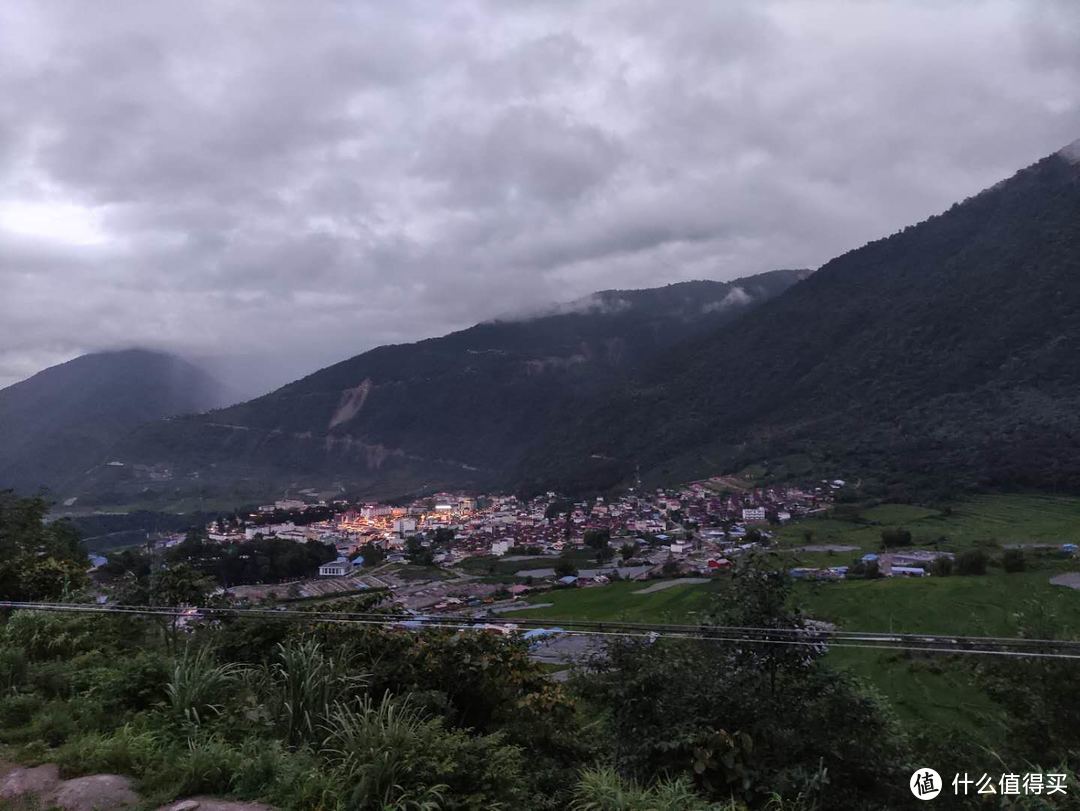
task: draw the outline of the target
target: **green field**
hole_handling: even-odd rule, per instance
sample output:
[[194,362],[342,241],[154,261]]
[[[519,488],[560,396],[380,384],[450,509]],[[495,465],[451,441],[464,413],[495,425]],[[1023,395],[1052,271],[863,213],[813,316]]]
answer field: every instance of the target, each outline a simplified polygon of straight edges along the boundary
[[561,558],[569,559],[579,568],[591,568],[597,565],[594,550],[582,547],[565,550],[562,556],[543,555],[526,557],[514,555],[508,556],[519,559],[508,560],[504,557],[490,555],[469,557],[461,561],[455,567],[470,574],[481,575],[487,574],[506,577],[513,576],[517,571],[535,569],[547,569],[554,568]]
[[[1061,571],[1080,570],[1080,563],[1051,552],[1027,551],[1028,571],[1008,575],[993,566],[987,576],[908,579],[904,578],[832,583],[799,582],[795,594],[796,602],[810,616],[831,621],[848,630],[1007,636],[1017,634],[1022,614],[1031,612],[1036,604],[1058,617],[1061,635],[1080,637],[1080,592],[1050,584],[1048,578]],[[915,545],[953,551],[981,545],[994,557],[1002,544],[1056,544],[1080,541],[1080,498],[1033,495],[977,496],[944,508],[889,504],[851,511],[844,520],[819,517],[780,528],[775,556],[780,565],[845,565],[865,551],[878,551],[882,528],[901,526],[911,531]],[[961,730],[990,746],[1004,734],[998,709],[977,687],[973,676],[974,658],[959,655],[915,656],[906,653],[834,649],[828,654],[835,666],[848,669],[877,686],[912,729],[940,726]],[[699,621],[722,584],[682,585],[646,595],[633,593],[648,585],[634,582],[586,589],[559,590],[530,596],[531,603],[553,603],[550,607],[523,612],[522,617],[683,623]],[[856,546],[856,552],[793,552],[792,547],[806,544],[805,530],[813,531],[810,543]]]
[[[1027,495],[989,495],[975,497],[939,508],[897,504],[888,504],[852,511],[854,514],[842,520],[834,517],[814,518],[784,526],[777,533],[778,544],[783,547],[825,544],[851,545],[867,552],[880,548],[882,528],[902,527],[912,532],[914,545],[954,551],[978,544],[1044,543],[1080,542],[1080,498],[1061,496]],[[806,532],[813,533],[808,541]]]
[[[1009,636],[1017,634],[1022,614],[1032,612],[1035,603],[1055,613],[1063,635],[1080,635],[1080,592],[1049,584],[1049,578],[1058,572],[1079,569],[1077,562],[1048,551],[1027,551],[1029,571],[1010,575],[992,567],[987,576],[814,583],[799,583],[797,599],[809,615],[833,621],[850,630]],[[993,556],[1005,544],[1058,544],[1080,540],[1080,498],[1032,495],[977,496],[942,508],[889,504],[856,511],[845,519],[815,518],[785,527],[777,534],[780,549],[807,544],[806,531],[814,533],[808,543],[858,546],[858,552],[790,552],[792,565],[835,565],[845,563],[866,551],[878,551],[883,527],[903,527],[912,532],[915,546],[955,552],[981,545]],[[977,661],[964,656],[923,657],[871,651],[834,649],[829,655],[837,666],[847,668],[880,688],[903,719],[917,729],[936,725],[960,729],[991,746],[1003,733],[998,710],[975,685],[972,670]]]
[[618,582],[605,586],[556,590],[533,595],[527,600],[534,604],[552,603],[550,606],[515,613],[516,617],[526,618],[600,620],[667,623],[692,623],[700,620],[706,612],[719,584],[678,585],[648,594],[635,593],[658,582]]
[[[993,573],[983,576],[911,579],[903,578],[832,583],[800,583],[795,598],[809,616],[834,621],[846,629],[861,631],[903,631],[915,633],[951,633],[976,636],[1013,636],[1019,632],[1022,615],[1041,609],[1058,617],[1062,636],[1080,635],[1080,591],[1049,584],[1054,568],[1013,574]],[[915,727],[940,726],[960,729],[990,745],[1003,734],[999,710],[974,686],[972,669],[978,660],[964,655],[913,656],[909,654],[835,648],[828,654],[836,666],[846,668],[878,687],[891,702],[901,719]]]
[[810,616],[835,622],[848,629],[861,631],[1010,636],[1018,634],[1020,614],[1031,612],[1035,604],[1054,613],[1060,619],[1063,635],[1080,634],[1080,591],[1052,585],[1048,581],[1054,570],[1040,569],[1014,574],[993,572],[984,576],[929,578],[897,578],[829,583],[800,583],[796,597]]

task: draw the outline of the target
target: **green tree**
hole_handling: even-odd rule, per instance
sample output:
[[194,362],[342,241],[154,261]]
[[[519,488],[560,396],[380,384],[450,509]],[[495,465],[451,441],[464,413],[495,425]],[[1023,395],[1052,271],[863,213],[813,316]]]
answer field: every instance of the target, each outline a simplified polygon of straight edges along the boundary
[[1026,562],[1023,550],[1019,548],[1011,548],[1005,550],[1002,557],[1002,566],[1005,572],[1014,573],[1024,571],[1026,567]]
[[786,798],[802,796],[820,808],[845,809],[898,807],[909,771],[906,744],[894,718],[880,700],[848,675],[828,669],[815,648],[799,648],[799,656],[778,658],[779,670],[771,675],[760,649],[777,646],[723,642],[661,639],[653,643],[628,640],[614,642],[578,682],[585,698],[603,712],[614,765],[621,776],[647,784],[661,777],[687,777],[708,800],[724,801],[734,796],[754,807],[765,805],[774,793]]
[[87,583],[88,560],[75,529],[66,521],[45,522],[49,506],[43,498],[20,498],[7,489],[0,492],[0,592],[6,599],[27,601],[58,600],[83,589]]
[[958,575],[982,575],[986,574],[988,562],[988,556],[983,550],[976,548],[970,548],[960,553],[957,558],[955,568]]
[[411,536],[406,540],[405,547],[405,557],[411,564],[421,566],[431,566],[434,562],[434,552],[428,547],[424,546],[420,538],[416,536]]
[[905,547],[912,545],[912,536],[909,530],[901,528],[894,528],[890,529],[883,529],[881,533],[882,547],[887,548]]
[[943,555],[934,559],[930,570],[932,575],[942,577],[952,575],[954,566],[952,557]]
[[[981,685],[1008,712],[1009,750],[1019,760],[1030,763],[1055,764],[1073,760],[1076,752],[1080,751],[1080,679],[1076,679],[1076,663],[1066,659],[994,657],[987,657],[978,670]],[[1062,639],[1063,618],[1040,601],[1031,600],[1018,616],[1020,635],[1030,639],[1053,640]]]
[[608,547],[610,539],[610,530],[604,529],[591,528],[585,530],[583,537],[584,544],[590,548],[598,551],[601,549]]
[[570,576],[576,576],[578,573],[578,569],[574,562],[568,558],[561,558],[555,563],[554,570],[555,576],[559,578]]

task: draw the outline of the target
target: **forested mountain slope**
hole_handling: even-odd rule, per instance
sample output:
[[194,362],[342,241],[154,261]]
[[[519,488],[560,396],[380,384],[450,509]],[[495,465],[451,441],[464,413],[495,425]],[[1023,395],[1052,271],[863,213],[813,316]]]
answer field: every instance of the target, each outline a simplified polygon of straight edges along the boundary
[[90,467],[107,461],[103,456],[116,441],[142,423],[169,416],[206,410],[223,404],[221,386],[205,372],[174,355],[138,349],[88,354],[48,369],[0,391],[0,488],[14,487],[31,492],[41,487],[62,488]]
[[806,271],[782,270],[728,282],[699,281],[646,290],[604,292],[541,316],[485,323],[442,337],[409,344],[380,347],[322,370],[257,399],[213,413],[148,424],[109,452],[126,466],[95,469],[80,485],[80,491],[114,503],[196,493],[242,500],[285,487],[343,487],[350,491],[389,495],[443,486],[479,487],[506,484],[525,451],[602,391],[617,385],[644,362],[681,341],[734,320],[806,276]]
[[522,467],[520,478],[530,486],[599,487],[630,479],[636,467],[659,478],[687,476],[793,454],[809,455],[817,468],[866,474],[884,483],[931,482],[948,485],[1061,487],[1080,490],[1080,149],[1074,144],[937,216],[838,257],[740,323],[722,327],[700,341],[649,366],[616,396],[607,398],[550,437]]

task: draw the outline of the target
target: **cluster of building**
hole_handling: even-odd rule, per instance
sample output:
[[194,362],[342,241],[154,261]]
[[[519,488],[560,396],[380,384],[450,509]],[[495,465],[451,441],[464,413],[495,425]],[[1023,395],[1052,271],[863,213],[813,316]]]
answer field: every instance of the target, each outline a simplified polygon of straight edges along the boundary
[[[429,547],[435,564],[448,568],[469,558],[523,558],[521,577],[553,579],[554,565],[544,565],[543,556],[557,558],[574,549],[583,549],[590,534],[609,538],[610,558],[578,574],[583,582],[605,582],[609,573],[619,577],[648,577],[658,567],[667,566],[666,573],[708,571],[729,566],[729,554],[768,537],[770,526],[825,510],[831,502],[834,483],[803,487],[775,487],[735,490],[716,480],[701,480],[676,489],[631,490],[618,497],[569,501],[552,492],[530,500],[512,496],[441,493],[405,504],[360,503],[310,504],[295,498],[266,505],[240,523],[208,526],[209,538],[222,542],[274,536],[299,542],[314,541],[335,545],[340,556],[319,568],[319,577],[339,577],[354,574],[364,565],[363,549],[378,546],[389,563],[406,561],[407,543]],[[312,521],[305,516],[314,509],[330,517]],[[634,547],[633,556],[622,552],[627,545]]]

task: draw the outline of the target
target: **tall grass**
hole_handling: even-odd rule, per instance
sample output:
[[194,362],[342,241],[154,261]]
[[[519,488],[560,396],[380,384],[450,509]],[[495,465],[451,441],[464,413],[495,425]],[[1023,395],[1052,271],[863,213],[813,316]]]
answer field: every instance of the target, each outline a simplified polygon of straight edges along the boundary
[[739,811],[746,808],[731,801],[727,803],[710,803],[701,798],[694,790],[690,781],[685,778],[662,780],[650,787],[644,787],[633,781],[625,780],[611,768],[593,768],[582,772],[570,807],[572,811]]
[[[388,694],[376,705],[368,695],[355,705],[337,702],[330,711],[322,754],[343,778],[343,784],[352,786],[346,799],[348,809],[378,808],[387,811],[429,811],[440,808],[446,786],[441,784],[424,786],[420,775],[412,773],[411,755],[430,731],[432,723],[405,701],[396,703]],[[414,790],[406,791],[403,784],[415,786]]]
[[219,664],[215,662],[212,651],[204,646],[190,646],[177,658],[167,690],[168,702],[176,718],[196,727],[202,724],[207,717],[220,715],[234,685],[246,670],[243,666],[233,663]]
[[287,644],[279,643],[276,650],[276,659],[269,668],[268,678],[275,716],[279,719],[285,741],[293,746],[303,743],[316,743],[321,736],[321,730],[326,724],[333,704],[365,684],[367,676],[351,673],[348,653],[327,655],[317,640],[311,639]]

